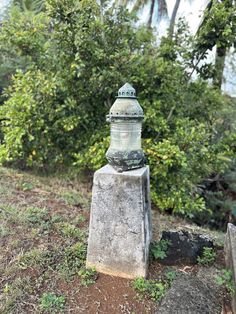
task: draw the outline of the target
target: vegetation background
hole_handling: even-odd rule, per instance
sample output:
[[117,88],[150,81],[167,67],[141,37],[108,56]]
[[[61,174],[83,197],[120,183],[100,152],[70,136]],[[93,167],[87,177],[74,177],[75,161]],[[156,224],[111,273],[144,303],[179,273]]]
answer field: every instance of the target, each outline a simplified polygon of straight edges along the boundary
[[[208,224],[214,227],[224,227],[229,219],[236,217],[236,162],[235,99],[221,92],[225,55],[236,44],[236,9],[234,0],[209,1],[200,26],[195,35],[191,35],[185,20],[176,18],[180,0],[176,1],[170,21],[168,33],[157,43],[156,33],[152,26],[154,0],[151,3],[150,13],[147,25],[139,25],[136,12],[147,2],[137,1],[131,13],[127,9],[128,2],[112,3],[105,1],[97,2],[93,0],[15,0],[7,11],[0,27],[0,160],[2,164],[48,171],[72,166],[76,173],[88,169],[94,171],[106,163],[104,156],[109,144],[109,128],[105,122],[105,117],[115,98],[117,90],[128,80],[136,89],[145,114],[143,130],[143,146],[151,168],[151,179],[152,201],[160,210],[178,214],[192,219],[199,224]],[[216,46],[215,63],[209,64],[206,60],[206,56]],[[159,18],[165,13],[165,1],[157,1]],[[193,74],[197,74],[197,79],[193,79]]]

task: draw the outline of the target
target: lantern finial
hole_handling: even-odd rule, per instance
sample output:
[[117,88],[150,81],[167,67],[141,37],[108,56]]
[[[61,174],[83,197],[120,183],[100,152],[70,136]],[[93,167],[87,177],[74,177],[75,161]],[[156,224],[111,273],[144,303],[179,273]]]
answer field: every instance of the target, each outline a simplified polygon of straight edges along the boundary
[[136,92],[134,88],[128,83],[125,84],[119,89],[118,94],[118,98],[136,98]]

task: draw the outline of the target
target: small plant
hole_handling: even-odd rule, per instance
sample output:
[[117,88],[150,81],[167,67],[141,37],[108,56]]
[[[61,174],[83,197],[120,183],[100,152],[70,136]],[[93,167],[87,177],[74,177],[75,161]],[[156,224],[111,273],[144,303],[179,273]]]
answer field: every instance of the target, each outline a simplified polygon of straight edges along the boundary
[[165,294],[167,288],[165,284],[161,281],[151,280],[147,280],[143,278],[136,278],[133,283],[133,286],[136,291],[142,294],[147,294],[151,299],[155,301],[159,301]]
[[81,205],[81,202],[82,198],[80,194],[78,193],[80,192],[69,191],[71,192],[66,192],[61,195],[62,199],[69,205],[76,206]]
[[32,284],[32,280],[33,279],[28,276],[27,276],[23,278],[18,277],[11,283],[6,283],[2,290],[0,308],[0,312],[3,313],[23,313],[20,308],[22,298],[23,299],[27,299],[33,292]]
[[85,266],[86,252],[86,248],[85,244],[81,242],[78,242],[73,245],[65,249],[62,263],[58,265],[58,268],[60,272],[65,274],[69,276],[69,277],[74,275],[77,274],[80,269]]
[[167,271],[166,271],[164,275],[165,275],[166,283],[167,281],[168,286],[171,286],[172,283],[175,278],[176,278],[177,274],[175,271],[169,270]]
[[197,260],[198,264],[205,265],[205,266],[213,264],[216,258],[216,254],[213,248],[208,247],[204,247],[203,250],[202,256],[198,256]]
[[77,228],[73,225],[69,223],[65,222],[61,222],[61,223],[56,224],[56,226],[59,232],[64,236],[70,238],[79,239],[83,238],[83,232],[79,229]]
[[81,284],[85,286],[87,286],[91,284],[95,283],[96,279],[97,279],[98,275],[95,268],[81,268],[78,273],[81,279]]
[[53,293],[47,292],[45,294],[44,292],[42,296],[40,299],[40,304],[39,306],[42,310],[47,311],[50,313],[57,313],[64,309],[65,303],[65,297],[63,296],[58,296]]
[[221,272],[221,274],[216,277],[216,281],[218,285],[223,286],[226,288],[227,292],[231,294],[232,295],[235,291],[233,279],[233,275],[232,271],[227,269],[223,269]]
[[73,221],[73,223],[77,224],[82,223],[86,221],[86,217],[82,215],[78,215]]
[[30,191],[34,189],[35,188],[33,184],[30,182],[22,182],[19,187],[21,190],[26,191]]
[[30,207],[29,206],[26,210],[26,221],[29,226],[34,227],[39,227],[39,228],[44,230],[48,230],[51,225],[50,217],[49,212],[46,208]]
[[0,226],[0,237],[3,237],[11,234],[11,229],[7,226],[3,224],[1,225]]
[[163,259],[167,256],[166,253],[168,249],[171,244],[171,241],[169,240],[162,239],[157,243],[153,243],[153,244],[151,248],[151,252],[153,255],[155,259]]
[[26,269],[29,267],[33,267],[40,266],[43,262],[44,261],[43,256],[43,252],[38,249],[35,248],[25,253],[19,257],[18,265],[20,269]]
[[60,194],[60,199],[62,200],[68,205],[80,207],[86,210],[88,210],[90,207],[90,203],[88,198],[84,195],[78,191],[68,191]]

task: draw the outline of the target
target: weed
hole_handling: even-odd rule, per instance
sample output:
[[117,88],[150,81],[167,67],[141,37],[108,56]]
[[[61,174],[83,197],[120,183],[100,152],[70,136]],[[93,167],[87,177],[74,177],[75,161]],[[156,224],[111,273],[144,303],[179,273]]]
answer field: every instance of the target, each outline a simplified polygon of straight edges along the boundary
[[63,296],[58,296],[53,293],[48,292],[44,292],[40,299],[40,303],[39,305],[40,309],[49,313],[56,313],[60,312],[64,309],[65,303],[65,297]]
[[45,208],[31,207],[27,207],[26,210],[26,222],[29,226],[33,227],[37,227],[41,229],[43,231],[45,231],[49,230],[52,224],[51,219],[49,214],[49,210]]
[[86,217],[82,215],[79,215],[76,217],[75,218],[73,221],[74,224],[77,224],[85,222],[86,218]]
[[171,286],[172,283],[175,278],[176,278],[177,274],[175,271],[169,270],[167,271],[166,271],[164,275],[165,277],[166,283],[167,281],[168,286]]
[[36,228],[32,228],[29,234],[29,238],[33,240],[34,239],[36,239],[39,235],[38,229]]
[[8,237],[11,233],[11,229],[7,226],[5,224],[1,224],[3,225],[0,225],[0,237],[3,237],[8,235]]
[[86,245],[82,242],[78,242],[73,245],[69,247],[66,248],[63,254],[63,262],[58,265],[58,270],[68,276],[72,276],[78,273],[79,270],[85,265],[86,253]]
[[78,239],[82,239],[84,235],[82,231],[71,224],[66,222],[63,222],[56,224],[56,227],[59,232],[64,236],[70,238]]
[[79,277],[80,275],[81,281],[81,285],[87,286],[91,284],[95,283],[96,280],[98,276],[98,273],[97,273],[95,268],[86,268],[82,267],[78,272]]
[[161,281],[151,280],[147,280],[143,278],[136,278],[133,283],[133,286],[136,291],[142,294],[146,294],[153,300],[158,301],[165,295],[167,287],[166,284]]
[[30,182],[21,182],[18,187],[22,190],[25,191],[30,191],[34,189],[36,187]]
[[1,205],[0,214],[0,219],[6,223],[11,224],[19,224],[23,222],[25,218],[25,216],[21,209],[19,207],[11,205]]
[[61,195],[62,199],[69,205],[76,206],[76,205],[80,205],[81,199],[81,195],[76,191],[77,192],[69,191],[71,192],[66,192]]
[[205,266],[213,264],[216,258],[216,254],[213,248],[208,247],[204,247],[203,250],[202,257],[198,256],[197,260],[198,264],[204,265]]
[[22,304],[22,300],[28,298],[30,294],[33,294],[31,278],[29,277],[25,277],[23,278],[17,278],[11,283],[6,283],[3,289],[3,292],[1,296],[0,311],[0,312],[5,314],[12,313],[21,313],[25,312],[21,309]]
[[169,240],[162,239],[157,243],[153,243],[151,247],[151,252],[155,259],[163,259],[167,256],[166,253],[168,249],[171,244],[171,241]]
[[58,214],[55,214],[51,216],[51,220],[53,224],[55,223],[59,223],[63,221],[63,217],[62,216]]
[[35,248],[30,251],[27,252],[19,257],[18,265],[20,269],[26,269],[29,267],[34,267],[42,265],[44,260],[44,256],[43,251]]
[[217,284],[226,288],[227,292],[231,294],[232,296],[235,291],[233,279],[233,275],[232,271],[227,269],[223,269],[222,271],[221,269],[221,274],[216,277],[216,280]]
[[68,205],[74,206],[78,206],[84,209],[88,210],[90,206],[89,207],[89,202],[88,198],[87,198],[83,195],[77,191],[72,191],[68,192],[65,192],[60,195],[60,198]]

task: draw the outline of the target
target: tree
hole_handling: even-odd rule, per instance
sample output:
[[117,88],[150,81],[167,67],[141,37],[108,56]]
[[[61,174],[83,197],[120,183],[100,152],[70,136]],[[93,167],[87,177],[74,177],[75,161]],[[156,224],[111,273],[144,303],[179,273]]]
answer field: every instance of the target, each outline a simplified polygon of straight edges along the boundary
[[12,16],[4,22],[0,30],[0,55],[7,46],[6,59],[11,51],[27,59],[27,66],[16,72],[4,94],[5,100],[0,109],[1,129],[4,135],[0,146],[0,162],[11,162],[22,166],[53,167],[60,165],[74,165],[78,171],[85,168],[93,170],[102,166],[105,162],[105,152],[109,143],[109,128],[105,126],[105,117],[116,95],[117,89],[129,80],[136,88],[145,113],[145,123],[143,127],[143,144],[151,169],[152,199],[160,210],[184,214],[192,218],[198,211],[206,211],[207,205],[205,201],[203,183],[205,179],[210,178],[227,170],[231,159],[236,155],[235,134],[229,133],[230,127],[225,127],[229,114],[223,116],[222,111],[230,107],[233,103],[201,79],[189,83],[188,74],[192,50],[185,48],[186,63],[180,61],[179,55],[188,36],[184,28],[177,28],[174,39],[164,38],[158,47],[152,32],[148,27],[135,25],[136,18],[123,7],[104,7],[102,20],[98,3],[94,0],[48,0],[46,11],[36,15],[17,12],[18,16]]
[[[150,10],[149,12],[147,25],[150,27],[151,27],[152,23],[155,22],[159,23],[163,18],[168,18],[168,16],[166,0],[151,0],[151,2],[148,0],[137,0],[134,5],[133,10],[134,11],[136,12],[140,10],[146,5],[150,3]],[[153,21],[155,11],[154,13],[155,4],[157,7],[157,21]],[[127,4],[128,1],[124,2],[123,3],[123,4]]]
[[45,1],[43,0],[13,0],[13,5],[18,6],[20,9],[21,10],[25,12],[30,12],[34,14],[38,14],[40,12],[44,9]]
[[176,0],[175,5],[173,9],[173,10],[170,21],[169,30],[169,38],[172,39],[174,32],[174,30],[175,22],[178,10],[180,4],[180,0]]
[[222,84],[223,77],[224,63],[227,51],[231,47],[236,44],[236,17],[235,13],[236,9],[236,3],[232,0],[225,0],[221,2],[215,0],[211,0],[208,5],[205,11],[203,21],[200,26],[197,32],[195,40],[195,48],[193,52],[196,61],[195,66],[196,71],[201,73],[201,68],[198,68],[199,63],[202,59],[206,58],[208,51],[213,49],[216,45],[215,67],[211,75],[213,79],[213,83],[216,88],[220,89]]

